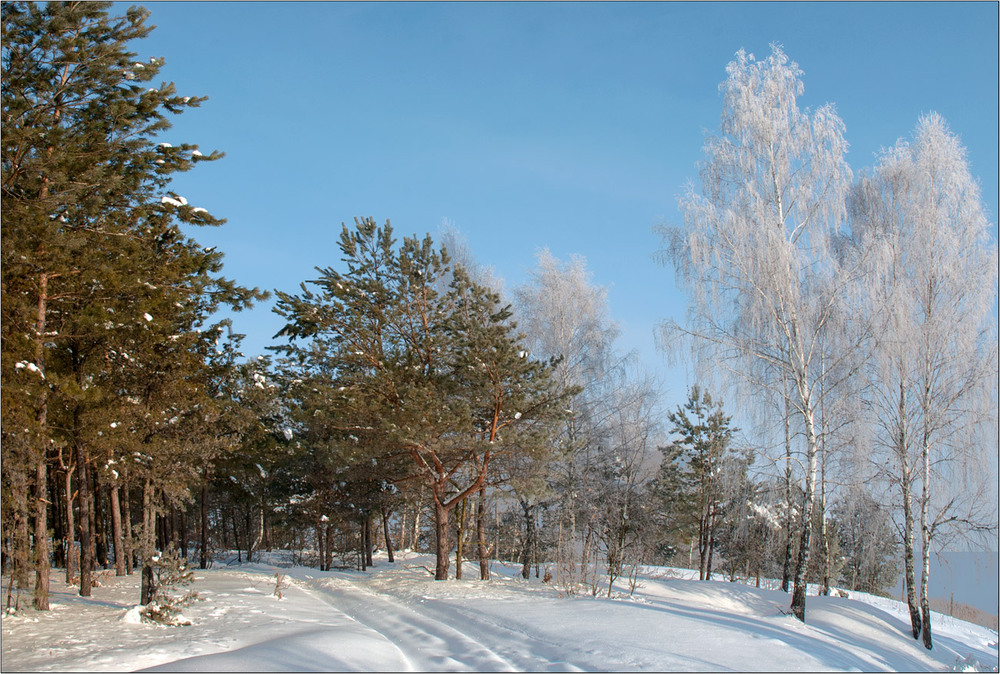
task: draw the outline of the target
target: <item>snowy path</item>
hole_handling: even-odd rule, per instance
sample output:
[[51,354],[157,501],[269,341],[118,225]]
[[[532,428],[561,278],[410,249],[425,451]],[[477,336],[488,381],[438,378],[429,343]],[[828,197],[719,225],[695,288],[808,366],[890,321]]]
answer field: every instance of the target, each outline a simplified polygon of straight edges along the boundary
[[322,600],[391,642],[401,653],[407,662],[406,671],[516,671],[519,667],[457,628],[414,610],[388,597],[366,590],[351,581],[339,580],[312,583],[310,591]]
[[[329,579],[321,581],[306,581],[313,592],[339,610],[391,640],[406,656],[414,671],[585,671],[594,669],[594,663],[579,664],[565,661],[566,655],[573,652],[562,640],[547,638],[528,629],[520,628],[509,619],[500,619],[483,612],[476,599],[474,581],[443,583],[446,589],[459,595],[457,602],[441,603],[433,597],[404,591],[407,586],[431,591],[441,586],[434,584],[427,588],[425,572],[401,569],[392,583],[379,576],[357,580]],[[487,594],[493,602],[502,598],[495,587]],[[399,580],[398,575],[409,576],[409,582]],[[393,592],[401,583],[404,592]],[[532,602],[524,602],[526,611]],[[468,606],[461,605],[464,600],[470,601]]]

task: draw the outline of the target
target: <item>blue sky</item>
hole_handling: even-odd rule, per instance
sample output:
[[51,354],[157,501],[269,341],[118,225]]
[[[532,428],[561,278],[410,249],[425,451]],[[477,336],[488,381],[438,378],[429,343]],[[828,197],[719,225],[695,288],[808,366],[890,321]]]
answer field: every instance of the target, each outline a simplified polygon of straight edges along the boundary
[[[844,121],[855,172],[872,165],[876,151],[909,134],[921,113],[939,111],[965,142],[996,232],[998,167],[998,3],[488,3],[156,2],[147,4],[156,31],[132,47],[141,58],[166,57],[162,78],[176,83],[180,95],[209,95],[202,108],[181,114],[163,140],[225,151],[227,158],[177,177],[174,190],[229,222],[219,230],[196,230],[196,239],[226,252],[226,274],[246,285],[293,291],[319,267],[338,264],[336,239],[341,223],[362,215],[391,220],[398,235],[439,231],[446,218],[465,235],[476,257],[513,286],[523,281],[541,247],[564,259],[575,253],[586,257],[595,282],[608,287],[611,316],[622,325],[622,349],[636,349],[649,368],[663,374],[670,407],[684,399],[684,370],[668,369],[654,345],[654,327],[665,318],[683,316],[684,298],[675,290],[673,272],[651,258],[660,245],[654,226],[679,220],[676,199],[687,181],[696,181],[704,137],[718,127],[725,65],[741,47],[763,58],[777,41],[804,72],[803,107],[833,102]],[[235,320],[248,354],[261,353],[281,325],[269,302]]]

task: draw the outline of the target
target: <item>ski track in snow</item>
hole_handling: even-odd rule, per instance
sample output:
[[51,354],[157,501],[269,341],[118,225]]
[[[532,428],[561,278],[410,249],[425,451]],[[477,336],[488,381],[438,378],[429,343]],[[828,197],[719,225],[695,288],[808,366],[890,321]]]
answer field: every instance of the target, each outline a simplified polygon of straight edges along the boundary
[[[594,669],[593,665],[582,665],[566,661],[567,644],[547,639],[503,620],[494,619],[475,608],[453,603],[437,603],[432,597],[394,593],[376,577],[359,579],[358,584],[337,579],[316,582],[312,584],[332,605],[390,638],[396,645],[404,645],[409,658],[415,663],[415,671],[452,671],[456,669],[480,671],[586,671]],[[461,601],[474,599],[477,593],[468,581],[462,581]],[[428,576],[421,572],[415,572],[419,579],[411,582],[422,588]],[[497,599],[495,590],[483,594],[481,598]],[[410,574],[414,572],[403,570],[398,573]]]
[[389,640],[404,656],[409,666],[408,671],[518,671],[518,667],[454,626],[431,618],[398,602],[347,581],[336,579],[309,583],[319,598]]

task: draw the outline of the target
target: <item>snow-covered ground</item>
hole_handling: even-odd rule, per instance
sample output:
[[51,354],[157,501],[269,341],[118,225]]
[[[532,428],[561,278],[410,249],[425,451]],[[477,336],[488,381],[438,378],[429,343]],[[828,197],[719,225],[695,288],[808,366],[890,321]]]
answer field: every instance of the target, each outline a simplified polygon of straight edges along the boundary
[[[720,581],[700,582],[683,578],[687,572],[651,568],[632,598],[625,590],[612,599],[565,595],[551,585],[516,578],[515,567],[494,566],[495,580],[479,582],[476,564],[467,565],[467,580],[434,582],[426,569],[434,561],[428,556],[404,553],[391,565],[382,557],[368,573],[345,571],[321,572],[309,568],[261,563],[224,566],[198,572],[195,588],[203,599],[183,612],[194,624],[186,627],[165,627],[131,622],[125,617],[138,598],[138,576],[108,577],[90,598],[80,598],[53,573],[52,611],[43,614],[29,610],[2,619],[2,670],[7,671],[122,671],[148,668],[160,671],[370,671],[515,670],[552,671],[615,670],[682,671],[950,670],[973,666],[995,671],[998,665],[997,634],[988,629],[935,614],[935,648],[929,652],[908,636],[908,618],[899,602],[857,593],[851,597],[809,597],[806,625],[787,615],[788,594]],[[275,572],[287,577],[280,600],[275,594]]]

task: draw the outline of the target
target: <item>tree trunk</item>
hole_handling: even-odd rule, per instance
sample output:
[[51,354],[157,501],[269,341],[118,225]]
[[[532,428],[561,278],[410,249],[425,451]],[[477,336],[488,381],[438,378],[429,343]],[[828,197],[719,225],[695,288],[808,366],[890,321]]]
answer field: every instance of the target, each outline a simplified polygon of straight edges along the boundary
[[166,536],[165,532],[166,528],[162,515],[155,515],[153,519],[155,548],[159,550],[166,550]]
[[229,544],[229,532],[230,518],[226,516],[230,512],[230,508],[222,507],[219,511],[219,517],[221,533],[221,547],[224,551],[230,549]]
[[63,493],[66,509],[66,536],[63,540],[63,545],[66,549],[66,585],[72,585],[75,572],[73,563],[76,558],[76,523],[73,514],[73,473],[74,467],[72,463],[63,471]]
[[203,468],[201,489],[200,508],[200,525],[199,536],[200,554],[199,564],[201,569],[206,569],[208,566],[208,542],[209,538],[208,525],[209,520],[208,505],[208,468]]
[[448,579],[449,557],[449,535],[448,528],[449,511],[442,503],[443,497],[434,492],[434,506],[436,543],[436,557],[435,580],[444,580]]
[[485,486],[480,488],[476,516],[477,549],[480,568],[480,574],[481,580],[489,580],[490,574],[485,529],[486,503],[485,490]]
[[92,497],[93,501],[92,512],[94,530],[95,558],[97,565],[106,569],[109,565],[106,519],[103,494],[105,490],[97,470],[95,468],[91,473],[93,477],[93,484]]
[[77,469],[79,501],[80,555],[80,575],[79,592],[80,596],[90,596],[92,587],[93,549],[91,511],[91,498],[89,486],[88,464],[86,450],[81,446],[77,446]]
[[807,582],[806,575],[810,554],[810,548],[815,499],[815,486],[818,469],[818,448],[814,420],[808,404],[808,395],[803,395],[805,411],[803,415],[806,434],[808,468],[806,473],[805,500],[803,505],[802,526],[799,549],[799,557],[796,563],[791,610],[798,619],[805,623]]
[[[933,646],[931,624],[931,618],[928,593],[930,566],[929,564],[931,539],[931,525],[929,521],[930,483],[930,440],[926,425],[928,412],[926,406],[924,410],[925,428],[923,435],[921,449],[922,459],[923,487],[920,500],[921,549],[922,553],[922,572],[920,584],[920,602],[922,618],[922,624],[923,644],[927,650],[931,650]],[[925,390],[925,399],[930,393]]]
[[456,570],[455,575],[456,579],[462,579],[462,566],[464,550],[464,528],[467,503],[467,499],[463,499],[457,506],[456,519]]
[[715,521],[714,505],[713,503],[709,521],[707,547],[708,548],[705,580],[711,580],[713,563],[714,545],[715,541],[714,537],[715,531]]
[[178,509],[172,505],[165,516],[165,519],[168,525],[168,546],[176,551],[179,547]]
[[28,493],[27,474],[18,471],[18,475],[14,476],[14,485],[12,489],[15,504],[13,532],[13,540],[11,544],[11,569],[12,579],[11,586],[16,585],[19,599],[21,592],[26,592],[29,584],[30,568],[30,547]]
[[[588,520],[584,534],[584,540],[582,548],[581,561],[581,582],[587,584],[590,571],[590,562],[593,545],[593,528],[591,522]],[[596,577],[597,570],[595,566],[594,573]]]
[[790,420],[790,403],[786,379],[785,394],[785,406],[783,423],[784,427],[785,463],[785,492],[786,514],[785,528],[786,540],[782,569],[782,581],[781,588],[783,592],[788,592],[791,578],[793,524],[792,479]]
[[820,593],[824,596],[830,595],[830,556],[829,533],[825,515],[826,511],[825,474],[826,455],[824,447],[824,454],[822,463],[823,467],[821,473],[820,522],[820,526],[822,561],[822,583]]
[[325,528],[326,548],[326,570],[328,571],[332,568],[333,550],[333,540],[334,528],[328,523]]
[[114,543],[114,558],[115,562],[116,576],[126,576],[124,540],[122,528],[122,521],[120,501],[120,486],[115,484],[110,487],[110,502]]
[[123,544],[126,573],[130,575],[134,572],[135,556],[130,500],[129,491],[126,485],[121,491],[121,497],[124,545]]
[[49,499],[50,514],[52,525],[52,534],[50,538],[52,549],[52,564],[57,567],[64,568],[66,563],[66,557],[65,540],[66,536],[65,527],[65,506],[63,502],[63,492],[59,482],[51,472],[47,469],[47,476]]
[[365,559],[368,567],[374,566],[373,561],[373,548],[375,547],[374,534],[372,526],[372,515],[370,511],[365,514],[364,528],[365,536],[365,550],[364,548]]
[[[820,514],[822,554],[822,579],[821,594],[827,597],[830,593],[830,557],[829,534],[825,515],[827,506],[826,495],[826,488],[827,443],[826,445],[827,425],[825,395],[821,393],[820,408],[822,437],[821,438],[821,448],[822,452],[820,478]],[[821,366],[824,375],[821,384],[821,391],[825,393],[826,372],[824,359],[821,354]]]
[[922,621],[916,597],[914,557],[914,523],[911,488],[912,479],[906,435],[905,388],[901,382],[899,403],[900,425],[896,449],[900,462],[900,481],[904,522],[903,540],[904,548],[904,576],[906,587],[906,597],[911,623],[911,634],[914,639],[919,639],[922,629]]
[[33,601],[36,610],[49,610],[49,571],[50,567],[49,554],[47,516],[47,470],[46,453],[43,451],[36,467],[35,540],[35,564],[36,578]]
[[264,506],[262,503],[258,509],[258,515],[256,525],[257,534],[250,545],[249,544],[247,558],[248,562],[251,561],[251,554],[259,549],[264,537],[265,519]]
[[147,480],[143,486],[142,503],[143,510],[142,515],[143,526],[141,536],[140,556],[142,561],[141,593],[140,604],[144,605],[148,604],[153,600],[156,590],[156,582],[152,562],[155,551],[154,546],[156,522],[156,515],[153,505],[153,488],[151,483]]
[[319,569],[321,571],[326,571],[325,562],[325,536],[322,523],[318,522],[315,527],[315,533],[318,557]]
[[361,571],[367,571],[367,560],[366,549],[368,545],[367,539],[368,535],[367,522],[367,518],[361,522],[360,531],[359,558],[359,567]]
[[400,508],[397,526],[397,540],[400,550],[404,550],[408,548],[406,535],[407,533],[407,518],[408,510],[405,504]]
[[534,522],[532,514],[532,507],[526,500],[520,501],[523,512],[523,516],[525,531],[525,535],[521,557],[522,566],[521,575],[526,581],[530,576],[531,554],[534,537]]
[[[358,553],[358,557],[357,566],[358,570],[362,571],[366,570],[364,557],[363,552],[362,553],[359,544]],[[363,539],[363,530],[361,536]]]
[[923,555],[922,575],[920,587],[920,605],[922,616],[922,628],[923,644],[928,651],[933,648],[931,624],[931,618],[928,594],[929,554],[929,549]]
[[[37,610],[49,610],[49,557],[47,515],[47,413],[48,387],[43,387],[37,415],[40,437],[42,443],[36,465],[35,536],[35,564],[36,578],[34,590],[33,604]],[[42,272],[40,280],[39,297],[37,311],[35,337],[35,363],[44,377],[45,368],[43,336],[46,331],[48,273]]]
[[388,561],[390,563],[394,563],[394,554],[392,542],[390,536],[389,515],[388,511],[383,504],[381,507],[381,513],[385,543]]
[[[250,537],[251,536],[250,511],[244,513],[243,522],[244,544],[245,542],[247,551],[246,560],[248,563],[252,562],[252,550],[253,546]],[[238,559],[241,559],[241,550],[239,545],[237,543],[238,555]]]
[[707,559],[707,533],[706,518],[704,509],[704,505],[702,505],[699,521],[698,546],[699,552],[699,580],[707,580],[707,571],[706,567]]
[[179,509],[178,514],[179,524],[178,529],[181,553],[182,559],[187,560],[188,554],[188,542],[185,509]]

